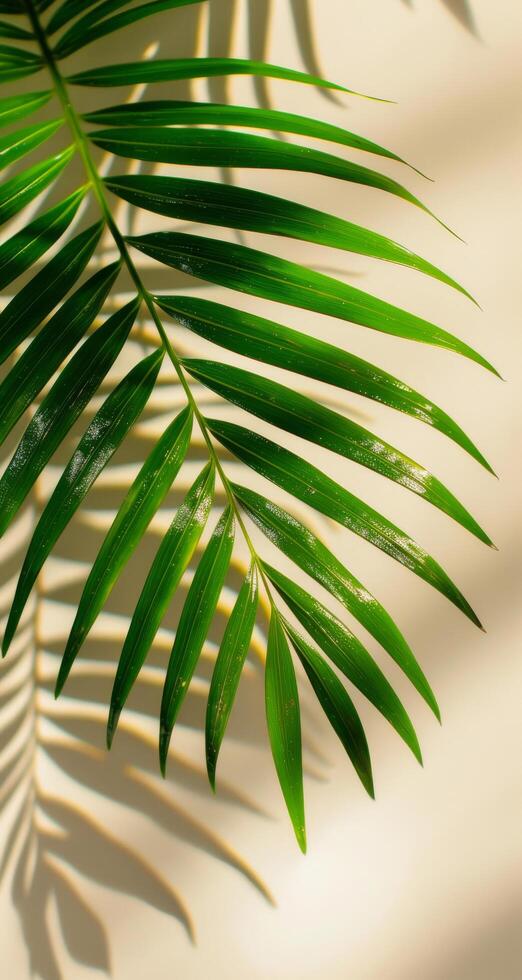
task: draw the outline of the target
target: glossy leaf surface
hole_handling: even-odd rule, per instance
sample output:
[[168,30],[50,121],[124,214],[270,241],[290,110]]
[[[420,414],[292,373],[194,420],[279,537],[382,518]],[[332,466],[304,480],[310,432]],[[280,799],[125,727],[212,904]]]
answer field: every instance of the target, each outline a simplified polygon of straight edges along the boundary
[[277,613],[273,612],[271,617],[267,647],[267,657],[265,671],[265,702],[268,731],[274,762],[282,791],[300,849],[306,853],[306,839],[303,784],[301,733],[299,698],[294,668],[286,637]]
[[364,787],[370,796],[374,799],[374,789],[370,754],[363,726],[354,704],[340,680],[326,662],[298,632],[287,625],[287,629],[295,650],[298,655],[316,695],[326,715],[344,747]]
[[235,424],[216,420],[207,420],[212,432],[226,448],[255,471],[291,494],[360,536],[408,568],[444,595],[479,627],[480,622],[466,600],[438,563],[404,532],[307,461],[261,436]]
[[430,707],[440,721],[440,714],[436,699],[426,678],[403,635],[384,608],[366,588],[307,527],[276,504],[250,489],[233,483],[234,493],[253,521],[278,548],[333,596],[355,617],[382,646],[400,667]]
[[444,348],[461,354],[496,373],[494,368],[479,354],[457,338],[433,324],[346,283],[287,260],[237,244],[175,232],[159,232],[127,239],[130,244],[159,262],[180,270],[199,279],[252,295],[334,317],[388,334]]
[[22,504],[37,478],[65,436],[82,412],[108,372],[122,348],[129,333],[137,313],[137,303],[133,301],[112,317],[86,341],[66,366],[34,415],[0,481],[0,535],[4,532]]
[[206,754],[207,770],[211,786],[215,788],[217,760],[239,684],[242,670],[247,656],[255,622],[258,603],[258,584],[256,567],[252,564],[238,594],[233,610],[227,624],[217,657],[208,696],[206,718]]
[[96,414],[80,440],[69,462],[66,466],[39,520],[31,540],[18,582],[5,633],[3,650],[9,645],[30,592],[43,565],[55,544],[97,478],[109,461],[143,410],[154,386],[161,364],[163,352],[159,351],[139,362],[112,391]]
[[105,538],[87,579],[63,657],[57,689],[58,694],[79,650],[124,567],[140,542],[152,518],[162,503],[183,463],[189,446],[192,429],[192,413],[186,407],[167,428],[146,460],[119,509],[112,525]]
[[492,473],[490,465],[474,444],[453,419],[431,401],[401,381],[372,364],[340,348],[270,320],[195,296],[155,296],[158,306],[176,320],[180,325],[219,346],[254,359],[315,379],[379,402],[432,426],[454,441]]
[[[214,467],[208,464],[188,492],[158,550],[147,577],[133,616],[119,662],[112,693],[107,732],[107,741],[110,748],[121,711],[145,660],[156,633],[192,556],[207,522],[214,498],[215,474]],[[66,674],[61,672],[59,683]]]
[[222,516],[198,565],[181,614],[166,674],[161,706],[159,751],[161,770],[165,773],[169,746],[173,728],[185,697],[215,612],[231,558],[235,529],[232,511],[228,507]]
[[268,576],[301,624],[331,660],[345,675],[385,717],[410,748],[418,760],[422,761],[419,744],[412,724],[399,699],[380,669],[361,643],[331,612],[299,586],[270,566],[264,565]]
[[474,519],[446,487],[423,467],[352,420],[289,388],[252,372],[216,362],[190,358],[183,362],[188,371],[199,381],[232,403],[271,424],[365,466],[417,494],[451,517],[486,544],[491,545],[491,540]]

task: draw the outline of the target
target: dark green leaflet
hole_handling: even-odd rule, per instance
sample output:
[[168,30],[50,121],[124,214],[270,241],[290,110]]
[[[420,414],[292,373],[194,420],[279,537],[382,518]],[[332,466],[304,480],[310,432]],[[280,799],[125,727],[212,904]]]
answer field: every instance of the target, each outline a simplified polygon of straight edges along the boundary
[[26,95],[14,96],[0,99],[0,126],[2,127],[29,115],[48,103],[52,94],[51,90],[39,92],[27,93]]
[[289,636],[321,705],[328,719],[343,745],[365,789],[371,797],[375,798],[370,754],[364,730],[355,706],[338,677],[325,661],[298,632],[286,624]]
[[64,120],[58,120],[28,126],[0,137],[0,171],[12,163],[26,155],[53,136],[62,125]]
[[0,189],[0,225],[3,224],[24,208],[27,204],[42,192],[49,184],[53,183],[75,153],[73,146],[39,163],[6,181]]
[[28,50],[11,45],[0,44],[0,64],[13,65],[40,65],[43,63],[40,55]]
[[0,446],[14,426],[81,339],[100,311],[120,271],[120,263],[116,262],[95,274],[66,301],[43,328],[17,361],[0,386]]
[[219,104],[162,100],[164,101],[142,101],[122,104],[97,110],[83,115],[84,120],[98,125],[143,127],[200,124],[211,124],[243,127],[302,135],[368,152],[409,165],[397,155],[370,140],[336,126],[315,119],[271,109]]
[[92,69],[71,75],[67,80],[73,84],[92,86],[108,86],[144,84],[182,80],[205,77],[216,77],[232,75],[249,75],[282,79],[358,95],[344,87],[309,74],[252,60],[224,58],[187,58],[185,59],[158,59],[149,62],[141,61],[113,65]]
[[438,563],[405,533],[368,505],[350,493],[307,461],[259,435],[232,423],[206,419],[211,431],[227,449],[257,472],[309,505],[365,539],[418,575],[444,595],[477,625],[481,625],[469,604]]
[[240,590],[221,643],[214,669],[208,697],[206,717],[206,759],[208,776],[211,786],[215,790],[216,768],[219,753],[238,687],[242,670],[248,651],[255,622],[258,602],[258,587],[256,567],[252,564]]
[[107,320],[103,326],[87,339],[63,370],[31,420],[11,460],[0,481],[0,534],[4,533],[40,474],[101,383],[123,347],[137,314],[139,302],[134,300]]
[[71,222],[85,194],[86,189],[82,188],[39,216],[20,231],[7,240],[0,248],[0,290],[4,288],[25,271],[35,264],[38,259],[59,239]]
[[192,413],[187,406],[167,428],[145,462],[119,509],[112,525],[106,536],[86,581],[63,657],[56,693],[59,694],[78,652],[125,565],[137,547],[150,522],[169,490],[184,460],[189,445],[192,428]]
[[138,237],[130,237],[126,240],[136,248],[160,262],[200,279],[263,298],[335,317],[392,335],[440,347],[462,354],[496,374],[495,370],[483,357],[457,338],[429,322],[350,285],[295,263],[244,246],[204,237],[171,232],[158,232]]
[[322,151],[270,138],[227,130],[137,127],[117,128],[91,132],[90,139],[96,145],[121,157],[151,161],[196,166],[287,170],[322,175],[383,190],[413,204],[431,215],[430,211],[410,192],[391,178],[363,166]]
[[46,30],[47,35],[52,35],[57,30],[78,15],[82,14],[88,9],[94,7],[100,0],[65,0],[53,13],[48,23]]
[[12,300],[0,314],[0,363],[3,363],[18,346],[45,318],[64,297],[77,280],[87,264],[100,238],[103,228],[103,222],[98,222],[87,229],[68,242],[60,251]]
[[[213,465],[208,463],[187,494],[157,552],[144,585],[133,616],[120,658],[112,692],[107,731],[107,743],[110,748],[122,709],[145,660],[164,615],[195,550],[208,520],[214,497],[215,473]],[[59,680],[60,686],[62,674],[61,670]]]
[[387,612],[375,598],[341,563],[335,556],[307,527],[274,503],[252,490],[232,483],[233,492],[254,522],[279,549],[344,605],[347,609],[384,648],[405,673],[440,721],[440,713],[436,699],[426,678],[404,637]]
[[128,0],[111,0],[111,2],[102,4],[91,13],[79,19],[60,39],[54,49],[54,55],[58,58],[66,57],[101,37],[121,29],[140,20],[169,9],[192,5],[203,2],[203,0],[154,0],[111,17],[105,17],[105,13],[127,4]]
[[273,758],[282,791],[300,849],[306,853],[306,838],[303,787],[302,756],[300,713],[298,692],[294,669],[288,643],[277,612],[273,609],[270,623],[265,674],[265,701],[267,724]]
[[143,410],[153,389],[161,364],[163,353],[161,349],[139,362],[124,378],[106,399],[81,438],[45,508],[33,534],[19,578],[7,625],[2,649],[5,654],[14,634],[24,607],[35,581],[49,554],[96,479],[107,464]]
[[395,729],[421,763],[422,757],[415,730],[402,704],[382,672],[360,641],[327,609],[299,586],[270,566],[264,564],[265,571],[286,603],[302,625],[329,658],[383,715]]
[[25,65],[18,63],[7,65],[0,57],[0,84],[15,81],[39,72],[44,65],[39,63]]
[[169,746],[173,728],[185,697],[215,612],[231,558],[235,530],[233,512],[228,506],[220,519],[198,565],[181,614],[166,674],[161,706],[159,750],[161,771],[165,774]]
[[2,20],[0,23],[0,37],[4,37],[22,40],[33,40],[33,34],[15,24]]
[[367,397],[393,408],[434,427],[458,444],[489,471],[493,472],[488,462],[469,438],[455,422],[436,405],[398,379],[352,354],[325,342],[275,322],[198,297],[174,295],[155,297],[156,303],[183,326],[217,345],[244,355]]
[[208,224],[294,238],[397,263],[418,270],[451,286],[469,297],[466,290],[440,270],[402,246],[376,233],[326,213],[274,196],[230,185],[182,178],[141,175],[111,176],[104,181],[109,190],[135,205],[166,216]]
[[422,497],[452,518],[485,543],[491,546],[491,540],[464,507],[440,481],[419,464],[353,421],[302,394],[260,375],[217,362],[188,358],[183,360],[184,366],[197,380],[232,403],[279,428],[312,442],[365,466]]

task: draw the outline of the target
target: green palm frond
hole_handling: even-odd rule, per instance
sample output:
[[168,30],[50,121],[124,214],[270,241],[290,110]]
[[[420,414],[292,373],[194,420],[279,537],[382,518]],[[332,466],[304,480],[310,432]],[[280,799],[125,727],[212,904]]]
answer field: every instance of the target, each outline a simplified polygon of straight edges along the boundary
[[[300,502],[362,537],[440,592],[479,627],[480,620],[445,568],[405,531],[308,460],[310,443],[363,466],[423,498],[488,546],[493,543],[472,514],[428,468],[328,404],[328,388],[355,393],[436,428],[492,473],[490,464],[457,422],[421,393],[367,360],[283,324],[209,299],[151,289],[138,261],[142,256],[205,283],[320,315],[329,317],[460,355],[496,375],[490,361],[443,327],[350,284],[264,250],[183,230],[178,221],[302,241],[406,267],[473,299],[453,277],[407,247],[372,230],[310,206],[228,183],[173,175],[112,172],[118,160],[212,168],[309,173],[389,194],[435,218],[423,200],[378,168],[383,161],[408,170],[400,155],[355,133],[310,117],[266,107],[169,99],[99,105],[93,94],[136,84],[175,83],[245,75],[255,80],[277,79],[354,97],[351,88],[318,77],[310,50],[306,72],[255,60],[216,56],[132,61],[77,70],[74,53],[154,15],[197,5],[198,0],[17,0],[1,6],[0,82],[9,83],[0,102],[0,166],[9,170],[0,192],[0,223],[15,222],[0,248],[0,284],[15,291],[0,315],[0,363],[7,364],[0,388],[0,443],[19,438],[0,480],[0,534],[6,533],[59,448],[68,445],[74,425],[83,429],[41,513],[23,560],[3,639],[4,656],[11,645],[42,567],[103,471],[141,417],[168,364],[178,380],[183,406],[172,412],[117,511],[88,574],[55,682],[59,695],[94,624],[175,481],[186,473],[196,432],[203,441],[204,462],[192,477],[140,585],[139,596],[119,656],[108,713],[107,740],[111,746],[127,701],[191,561],[201,554],[180,614],[158,706],[160,767],[165,773],[172,734],[207,639],[239,543],[249,557],[218,652],[206,707],[206,756],[209,781],[214,788],[218,757],[248,652],[262,595],[269,606],[265,689],[268,732],[277,773],[300,847],[306,849],[299,698],[295,667],[299,663],[367,792],[374,795],[370,754],[362,724],[339,673],[377,708],[420,761],[421,749],[406,709],[361,640],[314,595],[312,581],[322,586],[389,654],[438,718],[437,700],[406,639],[383,606],[304,522],[277,503],[232,479],[226,453]],[[203,389],[270,427],[272,438],[245,423],[210,417],[197,392]],[[171,221],[149,234],[129,234],[116,217],[121,204]],[[311,581],[307,590],[267,561],[259,530]],[[177,340],[180,326],[205,340],[222,359],[187,357]],[[278,430],[303,440],[302,456],[278,442]],[[132,364],[125,359],[131,337],[141,341],[143,356]],[[321,385],[313,396],[295,389],[301,376]],[[347,149],[369,154],[370,167],[339,155]],[[265,376],[264,364],[288,373],[286,384]],[[201,539],[217,506],[219,517],[201,553]],[[227,351],[249,358],[249,369],[230,364]],[[74,174],[75,187],[61,197],[62,174]],[[38,212],[38,200],[45,190],[59,199]],[[287,141],[289,134],[319,141],[319,148]],[[116,384],[110,380],[112,366],[124,364]],[[17,428],[29,410],[32,414],[20,435]]]

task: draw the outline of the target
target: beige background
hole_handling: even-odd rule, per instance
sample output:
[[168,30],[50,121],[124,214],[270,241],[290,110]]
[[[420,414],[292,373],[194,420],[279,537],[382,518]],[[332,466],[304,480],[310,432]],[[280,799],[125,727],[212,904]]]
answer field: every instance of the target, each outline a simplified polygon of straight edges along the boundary
[[[261,980],[517,980],[522,974],[521,775],[520,758],[522,671],[520,652],[521,539],[520,500],[521,390],[520,290],[521,8],[514,0],[473,0],[479,38],[465,31],[440,3],[429,0],[411,9],[395,0],[324,0],[313,5],[316,45],[326,75],[356,89],[398,100],[396,106],[349,99],[335,104],[310,91],[274,82],[268,89],[278,107],[319,115],[386,144],[436,179],[432,185],[391,165],[386,169],[413,189],[469,243],[465,247],[421,213],[381,194],[310,177],[248,174],[240,181],[323,207],[394,237],[448,270],[477,296],[484,313],[450,290],[407,271],[311,246],[273,242],[273,251],[325,268],[449,328],[490,357],[508,381],[504,384],[459,358],[341,324],[263,306],[281,320],[313,330],[380,364],[439,402],[474,437],[501,477],[498,483],[434,431],[361,400],[335,398],[408,453],[430,466],[472,510],[501,549],[489,551],[423,502],[367,473],[324,454],[324,467],[414,535],[447,567],[484,620],[487,636],[475,630],[438,595],[361,541],[322,522],[322,531],[343,558],[394,614],[428,674],[443,712],[443,728],[372,645],[411,712],[423,747],[425,766],[421,770],[389,728],[359,700],[374,758],[377,801],[366,800],[342,753],[309,697],[304,695],[309,855],[299,856],[286,820],[265,742],[259,669],[249,668],[222,761],[223,792],[215,801],[203,786],[202,704],[209,667],[206,659],[178,735],[169,780],[163,787],[151,767],[158,674],[153,660],[145,692],[110,759],[101,754],[104,710],[119,636],[139,579],[129,578],[130,595],[117,597],[63,702],[55,709],[49,690],[78,584],[116,498],[174,395],[166,382],[127,453],[116,465],[46,571],[37,603],[38,674],[36,774],[39,798],[26,886],[18,873],[22,834],[6,871],[0,901],[2,960],[6,977],[29,977],[27,943],[32,947],[35,972],[46,979],[88,980],[110,959],[114,980],[252,977]],[[19,753],[30,732],[32,621],[27,623],[13,672],[4,674],[1,723]],[[286,0],[275,3],[269,52],[275,63],[299,64],[301,56]],[[5,541],[4,608],[17,558],[14,538]],[[23,793],[0,816],[4,841],[23,801]],[[244,5],[240,4],[234,51],[246,51]],[[229,89],[237,102],[255,97],[247,80],[237,80]],[[149,36],[141,26],[139,36],[118,57],[135,57]],[[248,876],[260,878],[278,902],[273,909]],[[164,28],[160,53],[170,53],[178,42]],[[156,653],[160,664],[169,640],[170,622]],[[169,518],[167,513],[156,523],[149,549]],[[109,59],[115,44],[107,42],[100,63]],[[261,310],[262,305],[245,299],[236,305]],[[29,509],[16,533],[30,529]]]

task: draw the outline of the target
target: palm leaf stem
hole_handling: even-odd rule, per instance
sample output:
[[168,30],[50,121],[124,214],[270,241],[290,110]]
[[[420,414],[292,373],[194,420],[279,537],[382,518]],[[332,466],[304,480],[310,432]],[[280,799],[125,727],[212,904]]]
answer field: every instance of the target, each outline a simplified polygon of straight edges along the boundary
[[221,481],[228,501],[232,509],[254,563],[263,582],[273,614],[279,617],[262,561],[258,555],[245,523],[231,484],[225,473],[208,427],[200,411],[179,357],[174,348],[159,315],[152,296],[147,289],[133,260],[125,240],[113,216],[105,194],[104,187],[91,154],[89,144],[82,128],[81,123],[70,98],[66,81],[62,74],[51,49],[34,4],[34,0],[25,0],[27,12],[35,36],[48,69],[66,120],[83,163],[88,180],[110,233],[136,288],[139,299],[144,303],[159,335],[163,346],[189,402]]

